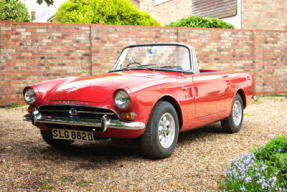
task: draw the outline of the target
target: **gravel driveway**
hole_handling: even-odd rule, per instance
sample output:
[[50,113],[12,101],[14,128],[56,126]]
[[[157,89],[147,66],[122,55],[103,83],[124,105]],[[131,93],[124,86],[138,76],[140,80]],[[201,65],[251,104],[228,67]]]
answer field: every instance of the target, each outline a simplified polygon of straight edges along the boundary
[[22,118],[26,113],[26,107],[10,109],[0,108],[0,191],[34,191],[38,190],[51,191],[168,191],[216,191],[218,187],[218,182],[222,176],[223,171],[227,166],[230,159],[236,158],[245,153],[255,144],[263,145],[279,133],[287,133],[287,98],[261,98],[246,109],[242,128],[238,134],[224,134],[219,123],[211,124],[199,129],[189,131],[180,134],[178,143],[174,152],[171,157],[163,160],[150,160],[145,157],[137,140],[120,140],[114,141],[110,139],[100,141],[90,144],[76,142],[67,150],[57,150],[50,147],[43,141],[38,130],[28,122],[23,122]]

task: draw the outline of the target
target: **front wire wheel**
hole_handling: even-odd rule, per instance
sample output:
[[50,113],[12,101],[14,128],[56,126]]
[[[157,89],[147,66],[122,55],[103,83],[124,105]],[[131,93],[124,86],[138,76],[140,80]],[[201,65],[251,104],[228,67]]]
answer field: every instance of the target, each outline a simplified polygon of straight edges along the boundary
[[163,114],[161,118],[160,119],[158,126],[158,133],[159,141],[161,146],[166,149],[170,147],[172,144],[174,140],[175,134],[175,122],[173,117],[172,114],[168,113]]
[[238,132],[241,128],[243,120],[243,102],[241,96],[238,94],[237,93],[234,99],[231,115],[227,118],[226,119],[221,121],[221,124],[224,131],[228,133],[233,133]]
[[151,113],[145,132],[142,136],[141,139],[142,148],[145,154],[150,158],[157,159],[161,159],[166,158],[170,156],[174,150],[178,139],[179,130],[179,126],[178,117],[176,111],[172,105],[168,102],[164,101],[159,101],[155,106]]

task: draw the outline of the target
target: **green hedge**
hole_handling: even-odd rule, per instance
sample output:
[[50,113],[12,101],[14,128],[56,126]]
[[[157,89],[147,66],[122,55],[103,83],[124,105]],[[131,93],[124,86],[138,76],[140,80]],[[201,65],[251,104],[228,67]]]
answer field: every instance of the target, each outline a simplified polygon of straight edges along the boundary
[[165,26],[172,27],[186,27],[203,28],[230,28],[234,29],[234,25],[225,22],[219,19],[210,17],[192,16],[191,16],[187,18],[183,18],[175,22],[172,22]]
[[128,0],[68,0],[60,6],[56,12],[54,18],[53,22],[60,23],[70,23],[93,24],[91,23],[98,24],[121,25],[128,25],[151,26],[160,26],[160,23],[156,20],[148,13],[140,10],[132,3]]
[[0,20],[8,20],[20,22],[29,22],[31,21],[29,12],[28,11],[26,6],[21,1],[17,0],[0,0]]

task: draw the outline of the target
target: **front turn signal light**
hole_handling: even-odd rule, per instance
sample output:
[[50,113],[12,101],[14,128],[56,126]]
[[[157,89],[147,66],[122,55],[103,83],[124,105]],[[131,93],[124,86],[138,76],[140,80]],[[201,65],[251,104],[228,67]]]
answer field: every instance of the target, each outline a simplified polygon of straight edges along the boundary
[[136,118],[136,114],[133,112],[122,112],[122,118],[125,120],[127,120],[131,121],[135,119]]
[[31,114],[32,114],[32,113],[34,110],[34,108],[30,106],[28,108],[28,113]]

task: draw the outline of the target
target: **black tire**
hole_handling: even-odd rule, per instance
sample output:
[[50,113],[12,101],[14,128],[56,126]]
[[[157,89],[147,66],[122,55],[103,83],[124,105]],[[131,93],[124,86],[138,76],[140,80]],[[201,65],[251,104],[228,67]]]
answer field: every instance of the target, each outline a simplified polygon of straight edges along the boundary
[[40,130],[43,140],[48,144],[56,148],[62,148],[66,147],[70,145],[75,141],[72,140],[67,140],[53,139],[52,136],[52,132],[48,131]]
[[[227,118],[221,121],[221,125],[223,129],[226,133],[234,133],[238,132],[241,128],[243,120],[243,102],[241,96],[238,94],[237,93],[234,99],[234,102],[233,102],[231,115]],[[238,121],[235,115],[235,118],[233,117],[234,113],[239,115],[240,115],[241,119],[239,120],[238,118]],[[240,108],[241,110],[237,113],[236,112],[236,106],[239,106],[240,103]]]
[[[178,118],[176,111],[172,105],[168,102],[164,101],[159,101],[155,106],[152,111],[144,133],[141,138],[141,142],[142,148],[144,152],[149,158],[156,159],[162,159],[166,158],[170,156],[174,150],[178,140],[179,129],[179,125]],[[163,131],[159,134],[160,123],[164,122],[159,120],[164,120],[167,124],[170,123],[166,126],[165,135]],[[167,143],[162,142],[163,139],[159,140],[159,136],[166,138],[170,138],[172,139],[167,139]],[[162,125],[161,130],[165,129]]]

